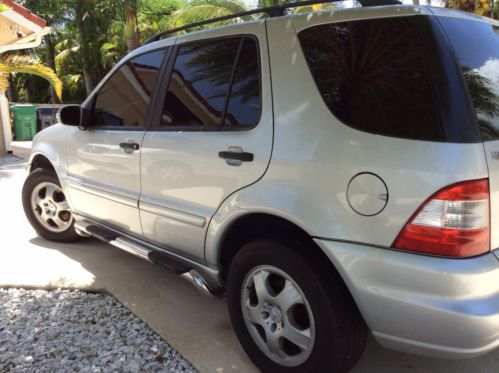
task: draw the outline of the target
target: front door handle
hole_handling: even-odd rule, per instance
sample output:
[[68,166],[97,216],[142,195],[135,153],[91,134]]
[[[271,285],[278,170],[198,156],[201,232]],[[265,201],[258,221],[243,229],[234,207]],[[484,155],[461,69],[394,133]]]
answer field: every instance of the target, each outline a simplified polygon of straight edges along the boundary
[[131,154],[132,153],[135,151],[139,150],[140,146],[138,143],[132,142],[124,142],[119,144],[119,147],[125,151],[125,153]]

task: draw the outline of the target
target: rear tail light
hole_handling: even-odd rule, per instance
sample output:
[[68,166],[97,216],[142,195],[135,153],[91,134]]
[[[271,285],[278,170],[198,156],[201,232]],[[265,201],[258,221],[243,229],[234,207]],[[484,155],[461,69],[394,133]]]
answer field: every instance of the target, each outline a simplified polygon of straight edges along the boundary
[[463,182],[452,185],[441,190],[427,200],[413,216],[399,234],[393,245],[397,249],[443,256],[458,257],[466,257],[475,256],[490,251],[489,204],[489,179],[482,179]]

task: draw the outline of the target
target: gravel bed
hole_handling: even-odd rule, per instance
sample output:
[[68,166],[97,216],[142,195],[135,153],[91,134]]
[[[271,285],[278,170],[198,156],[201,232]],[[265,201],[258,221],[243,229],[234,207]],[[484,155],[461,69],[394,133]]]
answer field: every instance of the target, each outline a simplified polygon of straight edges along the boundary
[[0,372],[71,372],[75,371],[90,372],[197,372],[178,352],[173,349],[157,334],[110,295],[61,290],[52,291],[15,289],[0,289]]
[[4,156],[0,156],[0,167],[5,166],[16,164],[21,162],[22,160],[23,162],[23,158],[19,157],[15,155],[6,155]]

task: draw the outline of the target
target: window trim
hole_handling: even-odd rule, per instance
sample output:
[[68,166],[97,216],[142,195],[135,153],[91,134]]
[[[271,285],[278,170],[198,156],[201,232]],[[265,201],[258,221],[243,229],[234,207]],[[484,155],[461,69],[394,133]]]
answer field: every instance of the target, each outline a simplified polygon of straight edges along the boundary
[[86,128],[86,130],[93,131],[93,130],[100,131],[104,130],[119,131],[146,131],[151,121],[154,107],[160,84],[159,85],[160,80],[159,77],[163,75],[175,46],[171,46],[165,46],[158,48],[148,50],[123,60],[118,64],[116,68],[102,83],[98,91],[93,94],[89,104],[90,118],[92,118],[94,113],[96,100],[100,91],[105,85],[121,68],[124,65],[128,62],[144,55],[160,51],[165,51],[163,59],[158,72],[158,78],[154,85],[144,122],[145,124],[141,126],[103,126],[91,125]]
[[[165,70],[164,75],[160,76],[159,81],[167,84],[157,84],[161,87],[158,90],[157,100],[154,104],[154,113],[147,127],[147,131],[154,131],[161,132],[165,131],[176,132],[233,132],[248,131],[253,129],[259,125],[263,116],[263,94],[261,49],[257,35],[251,34],[232,34],[221,36],[202,39],[191,40],[184,42],[176,43],[173,47],[170,54],[168,63]],[[229,81],[228,93],[224,107],[221,124],[216,126],[196,125],[186,126],[188,125],[181,125],[161,126],[161,117],[174,65],[178,54],[178,50],[181,46],[208,41],[210,42],[229,39],[239,38],[240,42],[231,75],[231,81]],[[251,126],[237,126],[231,127],[222,125],[225,117],[227,108],[230,101],[232,85],[242,49],[242,45],[246,38],[252,39],[256,43],[259,77],[259,97],[260,111],[259,116],[255,124]]]

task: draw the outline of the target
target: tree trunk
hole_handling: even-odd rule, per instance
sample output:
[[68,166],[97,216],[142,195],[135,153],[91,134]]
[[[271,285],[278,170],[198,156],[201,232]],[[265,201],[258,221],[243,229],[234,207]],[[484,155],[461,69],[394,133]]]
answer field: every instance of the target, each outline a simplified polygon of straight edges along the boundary
[[137,26],[137,16],[136,9],[137,7],[136,0],[128,0],[125,4],[125,37],[127,41],[127,48],[129,53],[139,46],[139,40]]
[[16,92],[12,74],[9,74],[8,79],[9,84],[8,87],[7,95],[10,102],[17,102],[18,100]]
[[413,0],[413,5],[420,5],[420,1],[418,0]]
[[33,103],[33,90],[31,78],[30,76],[27,76],[24,84],[26,101],[28,103]]
[[[47,65],[53,70],[57,73],[55,63],[55,59],[54,57],[55,55],[53,42],[50,34],[48,34],[44,36],[45,45],[47,57]],[[51,102],[52,104],[56,104],[60,102],[53,88],[51,87],[50,86]]]
[[76,21],[79,33],[80,50],[82,61],[82,68],[84,79],[86,92],[88,96],[93,90],[95,86],[94,79],[95,81],[91,68],[91,59],[89,55],[90,51],[89,52],[88,36],[86,30],[84,19],[83,20],[84,14],[85,0],[78,0],[76,4]]

